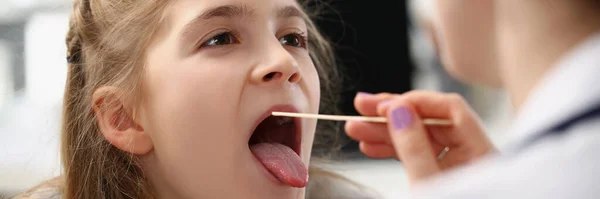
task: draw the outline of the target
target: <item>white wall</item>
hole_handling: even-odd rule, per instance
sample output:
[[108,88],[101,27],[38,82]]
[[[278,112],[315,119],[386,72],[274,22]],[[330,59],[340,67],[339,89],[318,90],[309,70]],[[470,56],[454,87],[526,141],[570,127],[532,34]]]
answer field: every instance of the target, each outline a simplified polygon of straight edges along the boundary
[[45,104],[49,102],[61,101],[65,84],[67,70],[65,37],[68,30],[68,15],[65,13],[42,13],[32,17],[28,23],[26,28],[25,39],[26,91],[26,96],[38,104]]
[[13,94],[13,87],[12,68],[11,63],[12,59],[12,55],[9,48],[5,42],[0,41],[0,112],[7,106],[8,100],[12,98]]
[[59,174],[60,170],[59,137],[62,98],[66,76],[66,55],[65,38],[68,26],[68,15],[64,13],[41,13],[31,18],[25,31],[25,42],[26,86],[24,95],[17,95],[4,111],[0,112],[0,191],[20,191]]
[[12,22],[16,20],[21,20],[27,17],[33,11],[40,8],[44,8],[49,9],[68,6],[72,4],[72,0],[0,0],[0,23]]

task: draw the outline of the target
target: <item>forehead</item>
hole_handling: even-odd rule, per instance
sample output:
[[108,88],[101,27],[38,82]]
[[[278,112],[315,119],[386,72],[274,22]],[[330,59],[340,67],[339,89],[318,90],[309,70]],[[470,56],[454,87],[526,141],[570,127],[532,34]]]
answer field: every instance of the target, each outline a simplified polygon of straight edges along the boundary
[[202,24],[207,21],[201,17],[220,7],[234,7],[243,9],[228,9],[212,12],[212,16],[225,16],[233,13],[238,17],[259,17],[265,19],[275,18],[282,15],[293,16],[293,12],[289,12],[289,9],[281,9],[291,7],[300,12],[302,20],[309,20],[296,0],[176,0],[171,2],[168,8],[164,10],[163,15],[156,32],[153,41],[166,41],[166,38],[177,36],[185,35],[187,29],[196,24]]
[[211,9],[223,6],[232,5],[245,8],[244,11],[258,16],[271,17],[275,17],[278,8],[289,6],[293,6],[300,9],[296,1],[294,0],[177,0],[172,5],[167,14],[175,22],[183,23],[191,20]]

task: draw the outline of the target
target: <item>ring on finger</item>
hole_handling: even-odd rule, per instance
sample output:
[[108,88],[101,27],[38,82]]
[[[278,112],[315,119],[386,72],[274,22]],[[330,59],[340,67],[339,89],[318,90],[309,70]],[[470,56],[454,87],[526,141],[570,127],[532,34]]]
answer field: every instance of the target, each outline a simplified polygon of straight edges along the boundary
[[438,161],[442,159],[447,153],[450,149],[449,147],[446,147],[438,154],[437,159]]

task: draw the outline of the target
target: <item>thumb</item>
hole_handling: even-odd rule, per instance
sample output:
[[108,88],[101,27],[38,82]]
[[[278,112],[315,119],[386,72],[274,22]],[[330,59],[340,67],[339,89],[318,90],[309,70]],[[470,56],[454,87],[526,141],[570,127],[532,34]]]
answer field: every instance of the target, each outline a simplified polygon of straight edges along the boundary
[[412,109],[407,106],[399,105],[393,106],[392,104],[387,111],[388,123],[388,129],[394,148],[399,159],[402,161],[411,182],[414,182],[423,179],[440,171],[436,157],[434,157],[429,137],[421,121],[421,119]]

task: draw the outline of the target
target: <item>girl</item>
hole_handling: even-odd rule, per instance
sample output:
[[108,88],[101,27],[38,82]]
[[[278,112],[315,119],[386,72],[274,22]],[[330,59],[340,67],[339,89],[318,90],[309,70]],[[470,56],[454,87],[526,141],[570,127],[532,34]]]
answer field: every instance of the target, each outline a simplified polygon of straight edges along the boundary
[[[361,142],[361,150],[371,157],[396,157],[402,160],[413,186],[413,195],[417,198],[599,198],[598,180],[600,176],[598,169],[600,144],[600,87],[596,86],[600,77],[600,0],[526,0],[437,0],[435,34],[440,45],[439,51],[448,71],[461,80],[504,88],[510,96],[513,106],[518,113],[513,129],[506,135],[510,142],[500,155],[484,133],[479,120],[459,95],[417,91],[401,95],[387,94],[360,94],[354,102],[361,115],[386,116],[390,121],[388,125],[353,122],[345,124],[348,134]],[[423,118],[446,118],[454,122],[452,127],[425,127],[419,121]]]
[[[304,198],[309,176],[307,171],[317,123],[313,120],[268,117],[272,111],[283,111],[317,113],[320,107],[326,107],[319,89],[330,90],[334,64],[330,47],[301,8],[301,3],[291,0],[179,0],[175,1],[155,0],[133,1],[111,0],[75,0],[67,41],[69,70],[65,95],[62,141],[63,177],[23,195],[45,198]],[[311,184],[319,184],[308,195],[319,198],[342,198],[345,194],[362,197],[357,186],[336,175],[315,169]]]

